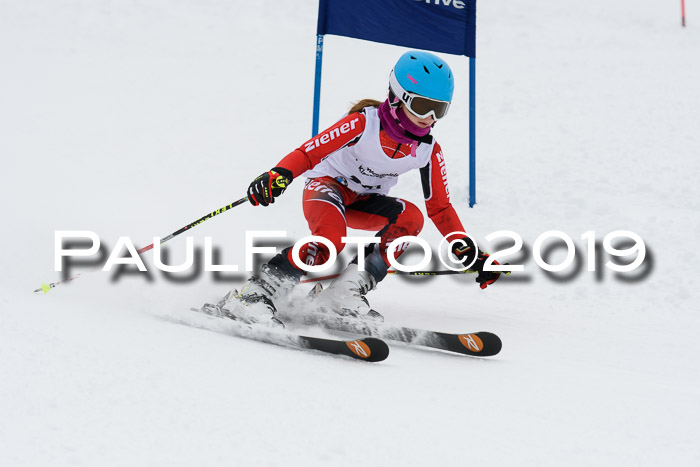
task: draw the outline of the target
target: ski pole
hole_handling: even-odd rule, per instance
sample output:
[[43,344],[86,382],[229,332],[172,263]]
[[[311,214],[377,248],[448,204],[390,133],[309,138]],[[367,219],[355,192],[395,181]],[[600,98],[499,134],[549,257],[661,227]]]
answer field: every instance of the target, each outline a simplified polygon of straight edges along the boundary
[[[417,271],[413,271],[409,272],[393,270],[388,270],[387,274],[414,276],[426,276],[449,275],[476,273],[479,271],[469,270],[463,270],[459,271],[449,270]],[[339,277],[341,274],[334,274],[325,276],[307,278],[302,280],[301,283],[306,283],[315,282],[333,279]],[[510,275],[510,271],[502,271],[501,274]]]
[[[212,212],[187,225],[165,237],[160,240],[159,244],[162,244],[190,229],[215,216],[225,212],[235,207],[248,201],[248,197],[244,197],[236,201]],[[48,293],[49,290],[63,283],[76,279],[80,274],[80,273],[68,278],[55,282],[47,284],[45,283],[39,288],[34,291]],[[153,243],[136,251],[139,255],[154,248],[154,243]],[[96,268],[94,269],[87,272],[94,272],[102,268]]]
[[[223,213],[232,208],[244,203],[244,202],[248,201],[248,197],[244,197],[236,201],[206,215],[174,232],[166,237],[162,238],[159,243],[162,244],[180,234],[219,214]],[[154,244],[153,243],[145,247],[144,247],[137,251],[138,255],[153,248]]]

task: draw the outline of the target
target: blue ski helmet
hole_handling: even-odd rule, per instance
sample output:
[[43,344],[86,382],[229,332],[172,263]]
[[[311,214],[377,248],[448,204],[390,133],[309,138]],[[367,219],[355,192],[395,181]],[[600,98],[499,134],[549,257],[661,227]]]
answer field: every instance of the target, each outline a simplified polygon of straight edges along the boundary
[[432,53],[421,51],[410,51],[405,53],[400,57],[390,75],[390,89],[397,98],[406,103],[403,96],[404,92],[416,94],[431,99],[448,102],[452,100],[454,88],[454,80],[452,72],[448,64],[443,60]]

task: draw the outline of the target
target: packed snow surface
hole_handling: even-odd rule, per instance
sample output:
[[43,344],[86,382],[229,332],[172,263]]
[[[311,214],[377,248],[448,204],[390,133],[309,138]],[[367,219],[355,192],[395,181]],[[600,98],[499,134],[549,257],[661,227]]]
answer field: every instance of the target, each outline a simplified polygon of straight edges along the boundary
[[[503,338],[503,351],[493,359],[478,359],[394,345],[387,361],[375,365],[228,336],[225,327],[205,329],[188,308],[219,298],[245,281],[245,231],[287,230],[287,239],[268,240],[266,245],[281,247],[308,234],[300,203],[303,182],[299,180],[270,208],[239,206],[166,243],[169,265],[184,261],[188,236],[200,254],[210,236],[220,264],[239,264],[241,272],[163,274],[154,267],[152,251],[143,255],[148,274],[129,267],[124,274],[92,272],[123,236],[141,247],[245,195],[249,182],[310,136],[317,3],[237,0],[167,1],[0,0],[0,132],[3,266],[0,278],[0,466],[298,465],[700,465],[698,262],[700,143],[700,23],[688,4],[688,27],[681,29],[678,5],[650,0],[502,2],[479,2],[477,41],[477,206],[468,208],[468,59],[446,55],[458,81],[453,106],[434,131],[444,150],[453,202],[469,233],[487,250],[495,251],[513,244],[504,238],[487,242],[488,234],[508,229],[523,238],[524,248],[503,260],[526,268],[480,291],[472,275],[409,279],[390,276],[368,297],[391,323],[454,332],[491,331]],[[385,98],[389,70],[405,48],[326,36],[320,125],[329,126],[361,97]],[[69,272],[81,276],[44,294],[31,291],[64,276],[53,269],[55,231],[94,231],[102,241],[103,251]],[[604,236],[620,229],[640,235],[648,251],[641,268],[619,274],[605,266]],[[546,273],[534,260],[536,238],[552,229],[568,235],[576,246],[574,262],[561,272]],[[392,193],[423,207],[419,173],[406,174]],[[551,265],[565,261],[564,241],[549,238],[542,253]],[[421,236],[436,247],[440,236],[429,220]],[[587,232],[593,232],[598,257],[589,265]]]

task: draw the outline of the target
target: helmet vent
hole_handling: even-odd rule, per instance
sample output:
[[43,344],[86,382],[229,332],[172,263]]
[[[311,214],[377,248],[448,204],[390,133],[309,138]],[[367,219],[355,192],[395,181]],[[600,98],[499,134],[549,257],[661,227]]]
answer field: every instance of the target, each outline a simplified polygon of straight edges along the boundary
[[424,69],[426,73],[430,74],[430,72],[427,68],[427,67],[424,66]]
[[434,63],[437,67],[438,69],[442,69],[443,65],[443,64]]

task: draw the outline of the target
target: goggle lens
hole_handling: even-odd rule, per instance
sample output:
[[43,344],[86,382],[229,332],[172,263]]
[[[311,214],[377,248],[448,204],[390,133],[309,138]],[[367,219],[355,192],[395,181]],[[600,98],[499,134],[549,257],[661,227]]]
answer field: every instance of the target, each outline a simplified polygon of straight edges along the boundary
[[414,95],[408,102],[408,107],[410,111],[421,118],[425,118],[432,112],[437,120],[444,117],[448,110],[450,103],[445,101],[439,101],[430,99],[420,96]]

